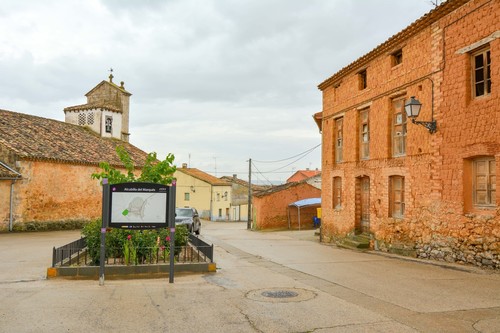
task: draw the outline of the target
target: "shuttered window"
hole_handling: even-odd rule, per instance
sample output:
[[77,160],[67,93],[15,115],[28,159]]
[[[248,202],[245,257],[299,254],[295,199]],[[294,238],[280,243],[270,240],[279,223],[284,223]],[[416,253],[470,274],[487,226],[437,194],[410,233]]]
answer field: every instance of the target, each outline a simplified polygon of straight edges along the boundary
[[389,194],[390,192],[389,205],[389,216],[391,217],[400,218],[404,217],[405,204],[404,201],[404,177],[400,176],[390,176],[390,189]]
[[482,158],[474,160],[474,166],[473,173],[474,171],[473,182],[473,200],[475,206],[496,206],[496,169],[495,162],[494,158]]
[[365,109],[365,110],[360,111],[360,135],[359,139],[360,141],[359,145],[360,149],[360,159],[368,159],[369,157],[369,141],[370,137],[369,132],[369,109]]
[[404,108],[405,99],[398,99],[393,101],[392,105],[393,107],[392,135],[392,152],[394,157],[406,155],[406,135],[407,117]]

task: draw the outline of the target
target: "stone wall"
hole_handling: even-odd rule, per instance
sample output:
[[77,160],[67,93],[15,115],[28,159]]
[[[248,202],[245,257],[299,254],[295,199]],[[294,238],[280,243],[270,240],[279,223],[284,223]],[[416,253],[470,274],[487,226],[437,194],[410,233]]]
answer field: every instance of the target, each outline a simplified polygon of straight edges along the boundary
[[[318,189],[304,182],[289,187],[285,189],[264,195],[254,196],[252,202],[254,214],[254,224],[256,229],[288,229],[288,205],[299,200],[310,198],[316,198],[321,196],[321,190]],[[306,215],[308,211],[306,210],[301,218],[301,225],[305,228],[312,227],[312,217],[308,218]],[[298,227],[297,218],[297,212],[295,206],[290,214],[295,214],[294,222],[296,227]]]

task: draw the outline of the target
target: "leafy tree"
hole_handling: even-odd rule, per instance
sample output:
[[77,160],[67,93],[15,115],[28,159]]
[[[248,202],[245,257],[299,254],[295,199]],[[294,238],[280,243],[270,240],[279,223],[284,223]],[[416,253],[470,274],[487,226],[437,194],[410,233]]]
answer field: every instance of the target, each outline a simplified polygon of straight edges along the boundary
[[[106,240],[107,256],[119,257],[122,253],[126,263],[136,264],[144,261],[157,255],[160,248],[169,250],[169,233],[168,229],[161,229],[138,231],[134,230],[112,229],[107,235]],[[92,179],[97,179],[101,181],[107,177],[109,184],[113,184],[129,182],[145,182],[162,184],[166,185],[171,184],[174,178],[173,175],[176,169],[176,165],[173,165],[174,155],[169,153],[163,161],[159,161],[155,152],[149,153],[141,170],[141,175],[137,177],[134,172],[136,169],[130,156],[124,147],[119,146],[115,149],[124,166],[126,174],[112,166],[107,162],[101,162],[99,165],[102,171],[91,175]],[[88,224],[82,231],[82,234],[87,237],[87,242],[90,256],[94,265],[99,263],[100,233],[100,226],[102,222],[100,219]],[[187,245],[188,235],[187,227],[181,226],[176,228],[175,239],[174,238],[175,247]]]
[[91,175],[92,179],[97,179],[102,181],[102,179],[107,178],[110,184],[114,184],[128,182],[147,182],[167,185],[172,183],[174,178],[173,175],[176,170],[176,166],[172,164],[175,158],[173,154],[169,153],[163,161],[158,161],[156,152],[149,153],[146,158],[141,175],[137,178],[134,173],[135,169],[136,169],[130,156],[123,146],[117,146],[116,151],[126,171],[126,175],[112,166],[107,162],[101,162],[99,165],[102,170],[100,173],[94,173]]

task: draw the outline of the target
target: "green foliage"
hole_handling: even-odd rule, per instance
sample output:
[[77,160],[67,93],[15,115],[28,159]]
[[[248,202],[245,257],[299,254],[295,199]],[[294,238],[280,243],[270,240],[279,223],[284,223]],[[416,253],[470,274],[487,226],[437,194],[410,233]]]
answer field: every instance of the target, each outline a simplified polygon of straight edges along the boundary
[[87,243],[88,253],[91,260],[92,264],[99,264],[100,246],[100,232],[102,221],[99,219],[86,224],[82,230],[82,236],[87,237]]
[[[169,250],[169,229],[144,230],[112,229],[106,233],[106,257],[123,258],[125,264],[137,264],[149,260],[156,260],[160,249]],[[134,174],[135,167],[130,156],[123,146],[117,146],[116,151],[125,169],[126,173],[121,172],[107,162],[100,162],[101,173],[92,173],[91,177],[101,181],[107,177],[109,184],[132,182],[147,182],[167,185],[172,183],[176,168],[173,164],[175,156],[169,153],[164,161],[159,161],[155,152],[148,154],[139,177]],[[82,234],[87,237],[87,242],[90,256],[93,264],[98,264],[100,255],[100,241],[101,219],[88,225],[83,229]],[[188,229],[184,226],[180,226],[176,228],[174,244],[176,248],[186,245],[188,240]]]
[[99,165],[102,170],[100,173],[94,173],[91,175],[92,179],[97,179],[102,181],[102,179],[107,178],[110,184],[113,184],[129,182],[147,182],[167,185],[172,183],[173,179],[173,175],[176,170],[176,166],[173,164],[175,157],[173,154],[169,153],[163,161],[158,161],[156,152],[149,153],[147,156],[140,176],[136,177],[134,173],[135,167],[130,156],[123,146],[117,146],[116,151],[126,171],[126,175],[112,166],[107,162],[101,162]]
[[[165,249],[165,254],[168,255],[170,247],[170,235],[169,228],[159,228],[161,229],[145,230],[110,229],[106,233],[106,256],[114,258],[122,258],[125,264],[136,264],[151,260],[156,260],[159,250]],[[87,237],[87,245],[90,258],[93,265],[98,265],[100,257],[100,244],[101,220],[96,220],[84,226],[82,230],[82,235]],[[176,226],[174,241],[176,255],[179,252],[181,247],[187,245],[189,232],[185,225]]]

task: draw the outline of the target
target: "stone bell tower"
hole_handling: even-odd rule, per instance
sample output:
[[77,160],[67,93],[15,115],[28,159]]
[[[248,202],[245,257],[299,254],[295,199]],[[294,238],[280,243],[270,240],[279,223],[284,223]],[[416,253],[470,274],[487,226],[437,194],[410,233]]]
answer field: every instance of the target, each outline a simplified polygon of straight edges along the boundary
[[113,81],[112,68],[109,77],[109,81],[104,80],[86,94],[87,100],[86,104],[67,107],[64,110],[66,122],[82,126],[86,126],[103,137],[114,138],[128,142],[130,134],[129,131],[129,99],[132,94],[125,90],[123,80],[118,87]]

